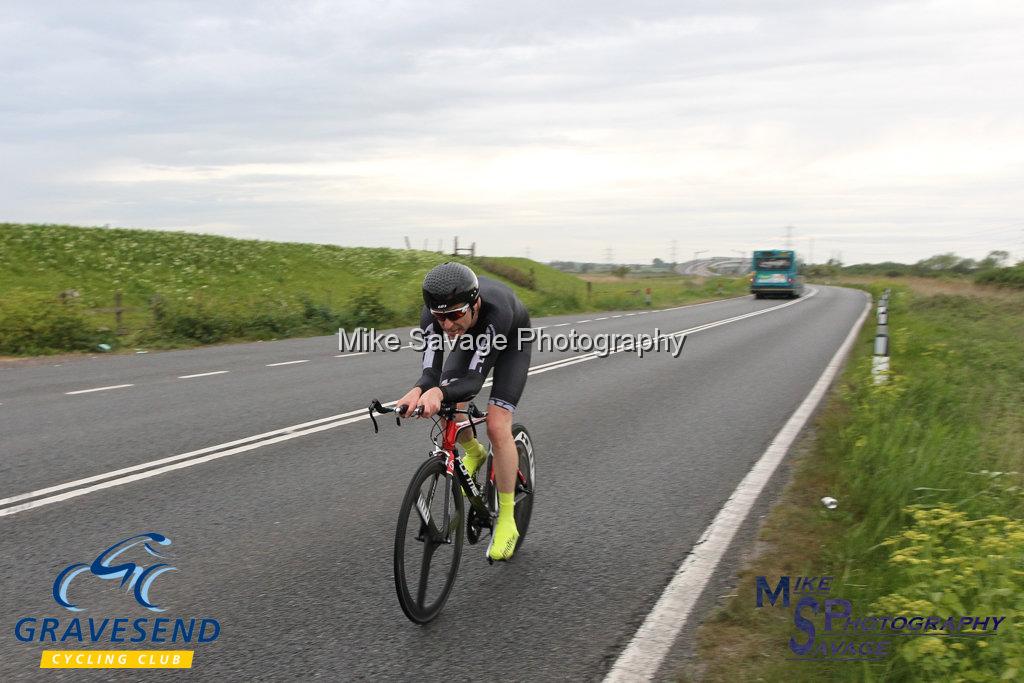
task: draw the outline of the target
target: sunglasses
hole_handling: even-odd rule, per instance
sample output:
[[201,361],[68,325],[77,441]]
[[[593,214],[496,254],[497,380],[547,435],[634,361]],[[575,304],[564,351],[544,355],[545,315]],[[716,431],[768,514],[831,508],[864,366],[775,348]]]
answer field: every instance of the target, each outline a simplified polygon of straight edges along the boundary
[[446,319],[450,321],[456,321],[464,317],[469,311],[471,307],[471,304],[467,304],[459,308],[449,311],[438,311],[431,308],[431,313],[438,322]]

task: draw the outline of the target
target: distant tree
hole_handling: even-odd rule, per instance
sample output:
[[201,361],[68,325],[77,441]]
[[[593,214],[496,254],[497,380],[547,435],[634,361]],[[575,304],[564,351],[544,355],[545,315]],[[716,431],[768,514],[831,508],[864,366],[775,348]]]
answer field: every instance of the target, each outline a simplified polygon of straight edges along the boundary
[[923,274],[932,274],[943,271],[951,271],[962,259],[954,253],[950,252],[948,253],[935,255],[926,259],[919,260],[914,267]]
[[630,271],[630,267],[625,265],[615,267],[611,270],[612,274],[618,277],[623,278],[627,276]]
[[652,265],[659,268],[667,266],[665,262],[659,258],[654,258],[652,262]]
[[962,258],[952,267],[952,271],[961,274],[968,274],[978,269],[978,264],[974,259],[966,258]]
[[943,253],[918,261],[913,268],[915,274],[928,276],[933,275],[940,275],[946,273],[967,274],[977,271],[980,264],[973,259],[961,257],[953,252]]
[[582,263],[579,268],[579,272],[582,273],[587,273],[591,271],[591,264],[589,263]]
[[1004,267],[1009,260],[1009,252],[1002,250],[993,250],[983,259],[977,263],[980,269],[986,269]]

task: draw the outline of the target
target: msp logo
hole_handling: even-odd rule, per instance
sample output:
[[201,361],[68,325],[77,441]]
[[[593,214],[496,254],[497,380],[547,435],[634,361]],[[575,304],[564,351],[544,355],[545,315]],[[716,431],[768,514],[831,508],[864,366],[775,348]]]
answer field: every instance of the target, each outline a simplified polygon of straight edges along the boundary
[[162,534],[149,532],[119,541],[99,554],[91,564],[80,563],[72,564],[59,573],[53,585],[53,597],[58,604],[71,611],[83,611],[83,608],[76,606],[69,601],[67,593],[73,579],[87,570],[100,579],[109,580],[120,579],[120,587],[132,590],[135,598],[139,604],[154,612],[163,612],[164,610],[150,601],[149,592],[153,582],[160,574],[177,569],[167,563],[161,562],[145,567],[130,561],[123,561],[115,565],[110,564],[119,559],[122,554],[139,545],[151,556],[162,559],[164,558],[152,545],[167,546],[171,545],[171,540]]
[[[15,638],[22,643],[89,644],[93,648],[85,650],[56,649],[42,650],[40,668],[191,668],[194,650],[166,649],[166,644],[206,644],[218,640],[221,628],[219,622],[211,617],[169,617],[95,616],[64,619],[45,616],[26,616],[19,619],[13,628]],[[68,596],[74,582],[76,593],[88,587],[90,575],[103,581],[118,581],[118,587],[131,594],[137,603],[151,612],[166,612],[151,595],[155,581],[165,573],[177,570],[166,559],[165,553],[172,542],[167,536],[153,531],[126,537],[106,548],[89,563],[77,562],[66,566],[59,571],[51,587],[52,598],[64,609],[74,613],[86,611]],[[96,645],[133,644],[156,645],[159,649],[98,649]]]
[[[794,626],[800,633],[789,639],[788,645],[794,656],[789,658],[801,661],[878,661],[893,655],[893,637],[973,638],[997,636],[1006,616],[974,614],[951,615],[919,614],[857,614],[852,601],[832,595],[834,576],[806,576],[800,577],[780,576],[773,590],[767,576],[757,576],[756,581],[756,607],[763,608],[766,601],[772,608],[780,601],[783,608],[790,608],[791,592],[798,598],[793,613]],[[819,614],[823,617],[820,623],[815,619]]]

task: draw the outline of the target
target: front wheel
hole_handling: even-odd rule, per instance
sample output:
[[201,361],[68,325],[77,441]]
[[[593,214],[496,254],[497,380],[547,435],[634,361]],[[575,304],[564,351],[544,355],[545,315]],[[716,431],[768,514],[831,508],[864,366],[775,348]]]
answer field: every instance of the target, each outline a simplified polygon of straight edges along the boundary
[[465,525],[463,497],[453,478],[447,476],[444,461],[438,457],[432,457],[420,466],[409,485],[401,505],[394,547],[394,576],[397,595],[403,611],[410,620],[419,624],[428,623],[440,613],[453,588],[462,553]]

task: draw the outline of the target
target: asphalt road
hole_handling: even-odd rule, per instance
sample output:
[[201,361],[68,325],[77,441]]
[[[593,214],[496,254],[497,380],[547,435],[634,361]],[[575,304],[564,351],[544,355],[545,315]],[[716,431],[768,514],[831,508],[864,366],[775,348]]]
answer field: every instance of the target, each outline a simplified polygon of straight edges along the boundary
[[[409,479],[429,447],[427,422],[384,423],[376,436],[365,419],[343,415],[364,408],[370,398],[397,399],[418,375],[419,357],[412,350],[340,357],[335,336],[9,367],[0,370],[0,680],[81,677],[83,672],[38,670],[43,648],[89,648],[90,644],[18,642],[14,627],[20,618],[156,617],[112,584],[86,574],[76,579],[73,596],[86,611],[72,614],[56,604],[50,590],[59,571],[73,562],[89,562],[112,543],[145,530],[167,535],[175,571],[159,577],[152,590],[168,618],[213,617],[222,627],[217,641],[197,646],[192,673],[208,678],[261,679],[301,678],[417,680],[600,680],[711,519],[815,382],[865,306],[861,293],[819,286],[795,303],[746,297],[703,305],[633,314],[608,313],[533,320],[550,332],[669,333],[757,312],[761,313],[689,334],[682,356],[615,354],[532,374],[516,418],[530,428],[538,454],[538,491],[529,538],[512,564],[489,566],[482,545],[466,547],[458,582],[442,616],[426,628],[408,623],[398,606],[391,577],[392,545],[398,505]],[[580,355],[569,353],[534,353],[533,366]],[[176,675],[171,672],[126,672],[128,678]]]

